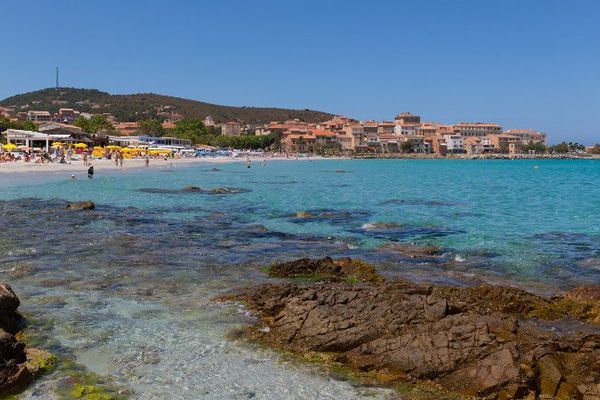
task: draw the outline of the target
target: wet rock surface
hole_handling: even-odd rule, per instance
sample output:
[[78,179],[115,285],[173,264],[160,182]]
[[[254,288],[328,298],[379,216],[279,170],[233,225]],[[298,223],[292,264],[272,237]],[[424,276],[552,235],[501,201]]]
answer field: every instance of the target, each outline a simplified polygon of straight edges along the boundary
[[34,377],[43,372],[42,370],[48,366],[49,360],[54,360],[53,356],[49,353],[35,349],[26,349],[25,344],[19,341],[15,335],[21,324],[22,318],[17,312],[20,301],[10,286],[5,283],[0,283],[0,397],[23,388],[32,381]]
[[[263,285],[238,295],[261,318],[257,324],[245,330],[245,336],[277,348],[299,354],[317,353],[324,354],[353,371],[379,377],[386,382],[431,382],[458,395],[497,399],[531,398],[598,399],[600,395],[600,327],[593,324],[593,315],[582,314],[575,304],[588,311],[598,304],[599,289],[593,287],[579,288],[564,296],[548,299],[513,288],[484,285],[476,287],[456,287],[417,285],[406,281],[349,283],[338,278],[346,273],[331,259],[313,260],[304,259],[271,267],[271,275],[283,277],[323,270],[327,272],[334,268],[338,280],[302,285],[288,283]],[[587,319],[587,331],[571,331],[567,333],[552,329],[552,322],[537,324],[539,319]],[[569,307],[562,305],[567,300]]]
[[83,201],[81,202],[76,202],[68,204],[66,207],[69,210],[94,210],[95,208],[95,203],[91,201]]
[[14,335],[17,329],[17,322],[21,319],[16,311],[19,304],[19,300],[9,285],[0,282],[0,386],[0,395],[22,386],[30,382],[32,378],[31,374],[24,365],[27,359],[25,351],[25,345],[19,342]]
[[319,259],[314,259],[304,258],[297,260],[288,262],[273,264],[269,270],[269,275],[273,277],[290,278],[309,278],[314,280],[337,281],[366,282],[379,282],[383,280],[376,272],[372,266],[362,261],[345,258],[334,260],[329,257]]

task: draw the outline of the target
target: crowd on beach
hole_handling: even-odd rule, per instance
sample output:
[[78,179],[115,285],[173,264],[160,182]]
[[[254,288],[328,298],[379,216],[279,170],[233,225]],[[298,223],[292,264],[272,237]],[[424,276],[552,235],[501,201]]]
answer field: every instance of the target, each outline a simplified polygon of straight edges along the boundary
[[84,166],[90,166],[94,160],[113,160],[116,166],[123,166],[123,159],[144,159],[148,165],[150,159],[166,159],[177,157],[169,151],[159,150],[139,149],[123,148],[116,146],[98,147],[90,148],[81,144],[75,145],[55,145],[48,149],[48,151],[42,149],[37,151],[24,146],[6,145],[0,147],[0,162],[20,162],[39,164],[49,163],[70,164],[74,161],[82,161]]

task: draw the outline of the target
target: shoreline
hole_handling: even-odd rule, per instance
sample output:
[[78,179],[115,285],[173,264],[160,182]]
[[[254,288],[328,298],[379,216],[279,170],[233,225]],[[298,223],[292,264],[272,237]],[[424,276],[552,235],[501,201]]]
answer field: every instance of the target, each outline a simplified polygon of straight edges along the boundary
[[[250,158],[251,162],[268,161],[292,161],[337,160],[477,160],[482,161],[507,160],[600,160],[600,155],[577,156],[573,155],[517,155],[513,156],[503,155],[470,156],[466,155],[439,156],[431,154],[390,154],[386,155],[355,155],[346,157],[342,156],[323,157],[319,156],[309,157],[276,157],[272,156],[266,157],[255,156]],[[77,160],[67,164],[53,163],[28,163],[21,161],[0,163],[0,175],[7,174],[58,172],[85,173],[88,167],[83,165],[83,161]],[[206,164],[217,164],[246,162],[246,158],[222,157],[209,158],[151,159],[148,169],[175,165]],[[126,159],[122,167],[114,165],[114,160],[98,159],[91,162],[96,171],[111,171],[141,169],[145,169],[145,161],[141,159]]]
[[434,154],[414,153],[398,154],[374,154],[354,155],[349,158],[354,159],[370,160],[375,159],[384,159],[388,160],[399,159],[403,160],[407,159],[422,160],[510,160],[600,160],[600,155],[588,154],[583,155],[567,154],[514,154],[516,155],[500,154],[470,155],[466,154],[450,154],[443,156]]
[[[63,164],[57,163],[46,163],[42,164],[20,161],[0,163],[0,176],[4,174],[39,173],[67,172],[74,173],[87,173],[88,166],[83,165],[83,161],[77,160],[70,163]],[[173,165],[212,164],[243,163],[247,161],[246,158],[222,157],[217,157],[213,158],[191,158],[169,159],[151,159],[148,169],[167,167]],[[100,159],[96,159],[90,164],[94,166],[95,171],[114,171],[125,170],[146,169],[144,159],[129,159],[125,160],[122,167],[116,166],[114,160]],[[279,161],[308,161],[308,158],[296,158],[274,157],[273,156],[265,157],[254,156],[248,158],[253,162],[268,161],[266,162]],[[335,157],[311,157],[310,160],[340,160],[345,158]]]

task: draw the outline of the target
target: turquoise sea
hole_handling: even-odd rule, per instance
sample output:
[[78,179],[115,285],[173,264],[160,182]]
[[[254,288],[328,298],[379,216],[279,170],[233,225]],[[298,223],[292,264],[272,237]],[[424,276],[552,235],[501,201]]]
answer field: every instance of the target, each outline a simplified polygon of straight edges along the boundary
[[[210,302],[213,297],[235,287],[268,280],[260,268],[275,261],[308,256],[352,256],[373,261],[384,275],[424,281],[470,285],[484,282],[514,285],[548,295],[582,284],[600,282],[600,161],[566,160],[525,161],[407,160],[329,160],[321,161],[274,161],[246,168],[245,163],[169,165],[144,170],[98,171],[94,179],[69,180],[70,173],[0,175],[0,280],[10,283],[22,299],[21,309],[30,321],[32,337],[65,360],[73,360],[81,373],[89,372],[134,399],[341,399],[389,396],[385,390],[360,388],[308,365],[300,365],[270,351],[226,338],[231,329],[253,321],[241,306]],[[22,398],[49,399],[69,384],[60,368],[27,391]],[[395,250],[394,243],[432,244],[443,247],[443,256],[414,260]],[[64,211],[67,201],[94,200],[98,209],[90,212]],[[189,185],[205,188],[233,188],[241,190],[225,194],[182,191]]]

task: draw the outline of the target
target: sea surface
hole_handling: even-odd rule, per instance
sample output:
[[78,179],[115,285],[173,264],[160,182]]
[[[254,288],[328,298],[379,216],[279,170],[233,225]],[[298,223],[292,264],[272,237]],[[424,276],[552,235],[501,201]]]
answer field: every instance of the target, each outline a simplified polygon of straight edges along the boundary
[[[484,282],[518,286],[547,296],[580,284],[600,284],[600,161],[562,160],[479,161],[453,160],[329,160],[253,162],[250,169],[244,163],[168,165],[148,169],[98,172],[91,181],[82,172],[78,180],[70,180],[70,173],[0,174],[0,280],[10,283],[22,300],[21,312],[28,318],[30,342],[58,354],[61,367],[40,380],[20,397],[28,399],[66,398],[74,378],[100,385],[131,399],[328,399],[389,398],[388,389],[363,388],[310,364],[231,338],[231,331],[254,320],[241,305],[213,302],[214,297],[236,287],[269,281],[262,269],[273,262],[303,257],[346,256],[368,259],[386,276],[427,282],[472,285]],[[396,248],[397,243],[441,246],[444,254],[426,259],[409,258]],[[92,199],[98,207],[93,211],[76,212],[65,210],[67,202]],[[181,190],[187,187],[236,189],[224,194]]]

